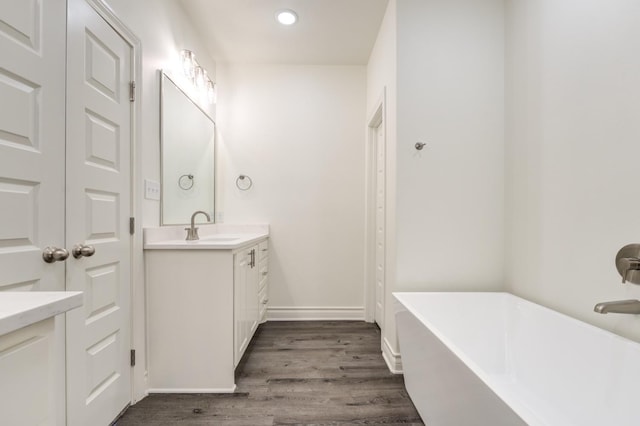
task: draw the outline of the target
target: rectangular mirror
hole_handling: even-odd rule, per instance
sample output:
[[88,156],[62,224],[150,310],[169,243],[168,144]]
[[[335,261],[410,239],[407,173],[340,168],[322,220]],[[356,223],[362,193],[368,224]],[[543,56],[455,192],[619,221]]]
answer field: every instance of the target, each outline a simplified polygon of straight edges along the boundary
[[214,222],[214,208],[215,192],[214,188],[215,146],[215,123],[211,117],[186,95],[168,75],[161,71],[161,111],[160,115],[161,129],[161,225],[176,225],[189,223],[191,215],[198,210],[206,211]]

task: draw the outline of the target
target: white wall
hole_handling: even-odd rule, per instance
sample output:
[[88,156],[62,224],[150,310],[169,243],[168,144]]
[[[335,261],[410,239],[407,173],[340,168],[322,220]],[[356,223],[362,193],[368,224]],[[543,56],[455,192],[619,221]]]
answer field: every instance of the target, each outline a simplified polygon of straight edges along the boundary
[[[397,139],[395,143],[395,225],[396,231],[395,252],[388,251],[389,258],[396,261],[395,277],[387,280],[386,319],[383,334],[388,355],[398,352],[391,291],[426,290],[430,291],[481,290],[501,289],[503,284],[504,226],[504,11],[502,0],[404,0],[397,2],[397,53]],[[373,56],[372,75],[379,74],[384,62]],[[415,151],[414,145],[418,140],[428,143],[422,152]],[[394,50],[388,47],[385,60],[393,61]],[[377,40],[380,50],[393,35]]]
[[[418,288],[426,290],[474,289],[500,285],[503,280],[503,227],[504,109],[503,105],[504,61],[503,0],[405,0],[398,3],[398,138],[397,227],[398,283],[404,288]],[[422,152],[415,151],[414,145],[418,140],[428,143]]]
[[[206,50],[184,11],[175,0],[155,0],[152,7],[146,2],[123,0],[105,0],[118,16],[136,35],[142,42],[142,82],[137,82],[141,94],[142,112],[141,122],[142,130],[142,167],[141,174],[146,178],[160,181],[159,90],[159,69],[171,70],[175,68],[180,50],[187,49],[194,51],[199,63],[206,68],[213,80],[215,77],[215,63],[208,55]],[[144,226],[159,226],[159,201],[144,200],[142,207],[142,219]]]
[[[174,0],[155,0],[151,8],[149,2],[122,0],[105,0],[119,18],[141,40],[142,58],[141,81],[137,82],[141,115],[138,119],[139,133],[141,139],[137,141],[136,158],[137,156],[136,170],[137,178],[135,184],[138,228],[157,226],[159,222],[159,202],[143,199],[143,179],[150,179],[160,182],[159,102],[159,80],[158,69],[169,69],[174,67],[178,52],[182,49],[189,49],[195,52],[200,63],[208,70],[211,75],[215,77],[215,62],[206,56],[206,51],[182,9]],[[145,287],[143,269],[140,253],[134,255],[133,321],[133,346],[137,352],[137,365],[134,371],[134,402],[142,397],[146,391],[145,312]],[[140,248],[141,231],[137,237],[136,247]]]
[[[218,204],[224,211],[224,223],[270,223],[270,309],[281,307],[303,310],[310,307],[331,308],[357,308],[357,313],[362,316],[364,282],[363,273],[364,251],[364,160],[366,80],[364,66],[231,65],[219,65],[218,70],[218,155],[225,164],[220,189],[223,200]],[[247,174],[254,181],[251,190],[243,192],[236,189],[235,180],[239,174]]]
[[506,278],[509,289],[518,295],[640,341],[640,320],[636,316],[611,314],[600,315],[593,312],[594,304],[601,301],[640,298],[640,287],[630,284],[622,285],[614,264],[615,253],[625,244],[640,241],[640,201],[635,191],[640,153],[640,37],[640,3],[634,0],[541,0],[533,2],[510,0],[507,4],[507,206],[508,218]]

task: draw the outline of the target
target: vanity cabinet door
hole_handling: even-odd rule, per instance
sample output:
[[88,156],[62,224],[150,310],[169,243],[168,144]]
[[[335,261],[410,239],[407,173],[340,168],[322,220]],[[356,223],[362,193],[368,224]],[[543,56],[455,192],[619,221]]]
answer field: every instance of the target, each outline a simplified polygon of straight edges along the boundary
[[0,425],[59,425],[63,423],[64,415],[64,406],[61,407],[61,396],[64,392],[64,382],[58,379],[59,375],[56,373],[62,366],[57,354],[54,317],[23,328],[0,337]]
[[237,366],[259,324],[261,311],[260,308],[260,297],[259,293],[260,281],[258,261],[258,244],[249,248],[243,249],[234,255],[234,365]]
[[257,328],[259,319],[258,281],[257,246],[255,246],[251,249],[253,253],[251,262],[247,270],[246,285],[246,314],[248,326],[248,340],[250,341]]
[[246,286],[247,274],[250,264],[251,258],[250,249],[244,249],[234,255],[234,322],[234,366],[237,366],[248,344],[249,335],[247,326],[246,313],[246,297],[247,290]]
[[267,309],[268,305],[268,240],[267,240],[260,243],[258,247],[258,257],[259,261],[258,266],[258,302],[259,310],[258,321],[261,323],[266,322]]

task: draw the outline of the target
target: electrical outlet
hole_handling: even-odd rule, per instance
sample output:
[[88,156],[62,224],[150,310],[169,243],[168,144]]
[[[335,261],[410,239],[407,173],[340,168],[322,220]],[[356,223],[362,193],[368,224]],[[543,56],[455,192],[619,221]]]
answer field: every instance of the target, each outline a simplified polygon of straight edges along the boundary
[[160,200],[160,183],[155,181],[145,179],[144,184],[145,182],[145,198],[151,200]]
[[216,212],[215,217],[215,222],[218,223],[223,223],[224,221],[224,212]]

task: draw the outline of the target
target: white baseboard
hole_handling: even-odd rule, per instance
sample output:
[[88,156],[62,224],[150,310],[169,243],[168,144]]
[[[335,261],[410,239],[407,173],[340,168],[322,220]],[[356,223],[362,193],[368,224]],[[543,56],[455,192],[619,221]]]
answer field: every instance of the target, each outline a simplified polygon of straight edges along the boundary
[[394,351],[386,338],[384,337],[382,347],[382,354],[385,361],[391,373],[396,374],[403,374],[402,362],[400,353]]
[[302,321],[325,320],[364,320],[364,307],[269,307],[267,313],[267,321]]
[[161,393],[169,394],[174,393],[234,393],[236,389],[236,384],[232,387],[228,388],[152,388],[148,389],[148,394]]

